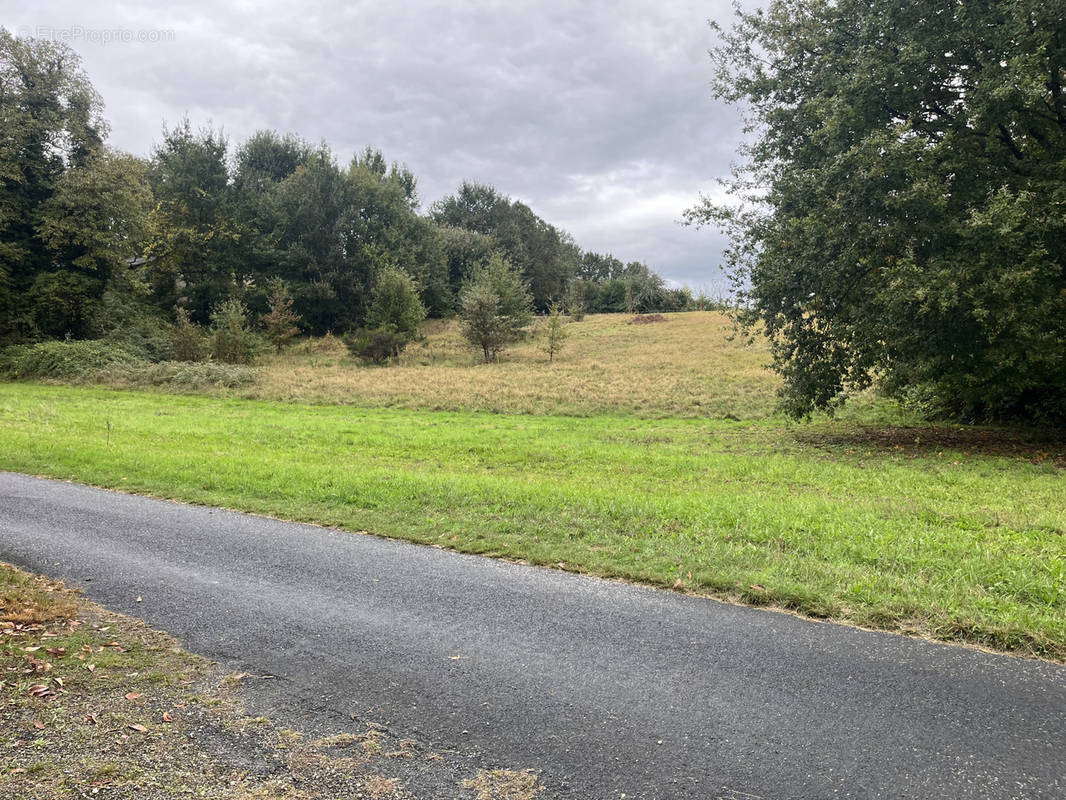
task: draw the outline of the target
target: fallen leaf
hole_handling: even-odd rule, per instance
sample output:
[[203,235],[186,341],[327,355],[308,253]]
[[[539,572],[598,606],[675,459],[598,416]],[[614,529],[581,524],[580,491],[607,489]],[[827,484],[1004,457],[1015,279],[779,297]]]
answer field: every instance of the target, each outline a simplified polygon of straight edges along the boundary
[[161,715],[164,722],[173,722],[174,718],[169,712],[165,712]]
[[125,699],[130,700],[134,700],[139,698],[143,696],[143,693],[131,692],[124,695]]
[[756,591],[766,591],[765,587],[761,585],[757,584],[753,584],[749,586],[749,588]]
[[9,774],[13,775],[26,773],[26,768],[15,768],[10,770]]
[[86,669],[91,672],[95,672],[96,665],[92,663],[86,665]]
[[35,720],[33,724],[34,728],[38,730],[44,730],[45,724],[39,720]]
[[42,648],[39,646],[32,646],[23,648],[24,652],[34,652],[39,650]]
[[672,588],[677,589],[681,587],[682,583],[681,579],[679,578],[675,580],[675,581]]
[[128,728],[137,732],[142,733],[146,733],[148,729],[144,725],[133,723],[127,725],[127,729]]
[[64,655],[66,652],[65,648],[59,647],[61,648],[49,648],[46,652],[51,655],[56,657]]
[[88,713],[85,718],[88,723],[93,724],[98,724],[99,720],[95,713]]

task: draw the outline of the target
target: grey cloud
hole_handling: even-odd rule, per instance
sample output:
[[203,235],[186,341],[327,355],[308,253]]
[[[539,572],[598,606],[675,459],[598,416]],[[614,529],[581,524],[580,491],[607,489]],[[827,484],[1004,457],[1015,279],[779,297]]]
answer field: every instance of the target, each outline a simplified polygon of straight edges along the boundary
[[283,2],[185,3],[158,6],[102,0],[92,3],[44,2],[6,14],[9,27],[35,26],[173,30],[175,41],[154,43],[72,43],[106,103],[113,145],[147,155],[165,120],[172,124],[187,113],[196,125],[210,121],[237,142],[263,126],[293,132],[315,142],[325,139],[343,161],[368,143],[381,148],[388,158],[406,162],[420,178],[420,195],[428,202],[453,191],[462,179],[480,180],[530,204],[542,217],[571,232],[581,246],[644,261],[678,284],[722,286],[716,269],[724,242],[718,233],[679,228],[681,212],[726,173],[740,138],[740,114],[711,100],[708,17],[730,18],[727,1],[600,2],[346,3],[334,0],[309,9]]

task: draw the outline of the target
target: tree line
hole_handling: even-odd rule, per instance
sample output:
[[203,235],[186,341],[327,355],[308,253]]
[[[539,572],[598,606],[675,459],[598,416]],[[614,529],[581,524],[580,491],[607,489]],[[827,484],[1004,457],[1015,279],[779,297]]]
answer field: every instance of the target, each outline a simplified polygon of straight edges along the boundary
[[570,236],[489,185],[468,183],[422,212],[415,174],[369,147],[344,165],[326,144],[313,145],[292,135],[264,129],[233,148],[219,130],[194,128],[187,119],[164,131],[150,158],[143,159],[109,148],[101,100],[68,46],[0,33],[0,344],[56,338],[94,338],[158,323],[208,325],[241,306],[249,318],[311,335],[374,328],[373,300],[408,280],[425,314],[446,317],[460,310],[464,289],[478,271],[497,260],[520,276],[537,311],[559,303],[575,311],[645,311],[681,309],[694,301],[688,290],[671,290],[647,265],[582,250]]

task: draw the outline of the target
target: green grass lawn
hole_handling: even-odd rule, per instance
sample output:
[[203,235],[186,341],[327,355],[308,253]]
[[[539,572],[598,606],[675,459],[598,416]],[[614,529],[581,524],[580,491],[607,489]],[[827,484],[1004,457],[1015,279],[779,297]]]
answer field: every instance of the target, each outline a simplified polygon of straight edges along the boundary
[[776,419],[747,422],[595,416],[582,418],[323,406],[22,384],[0,384],[0,468],[309,521],[449,547],[787,608],[873,627],[916,632],[1061,660],[1066,659],[1066,484],[1060,454],[986,432],[951,429],[874,429],[839,423],[790,426]]

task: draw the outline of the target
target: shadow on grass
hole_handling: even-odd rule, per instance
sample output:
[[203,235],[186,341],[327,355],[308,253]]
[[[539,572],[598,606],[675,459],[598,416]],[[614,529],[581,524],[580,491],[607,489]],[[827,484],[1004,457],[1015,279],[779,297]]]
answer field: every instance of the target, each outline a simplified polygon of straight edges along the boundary
[[798,442],[818,448],[835,451],[857,449],[869,450],[906,455],[936,455],[948,452],[962,454],[1022,459],[1039,464],[1050,464],[1061,469],[1066,469],[1066,429],[1014,429],[950,426],[863,426],[837,430],[799,430],[794,433]]

